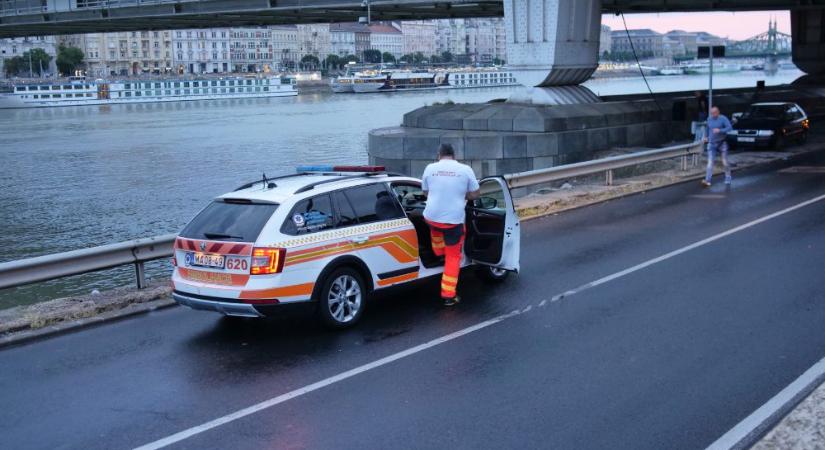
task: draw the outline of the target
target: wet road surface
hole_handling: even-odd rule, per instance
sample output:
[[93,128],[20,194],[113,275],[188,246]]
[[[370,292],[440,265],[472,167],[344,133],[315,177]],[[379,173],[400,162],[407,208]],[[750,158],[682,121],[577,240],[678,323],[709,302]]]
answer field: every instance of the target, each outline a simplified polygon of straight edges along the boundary
[[484,285],[469,273],[463,274],[460,289],[465,302],[452,309],[437,304],[438,284],[430,281],[385,293],[371,302],[359,327],[343,332],[325,332],[308,319],[228,320],[212,314],[174,308],[0,351],[0,433],[4,448],[130,448],[143,445],[496,317],[519,311],[499,322],[176,442],[171,448],[634,448],[705,448],[825,355],[825,294],[820,287],[824,246],[825,201],[818,201],[618,278],[561,298],[555,296],[765,216],[825,194],[825,173],[789,173],[778,170],[790,165],[825,165],[825,155],[739,173],[730,191],[719,183],[708,191],[688,183],[522,224],[522,273],[497,286]]

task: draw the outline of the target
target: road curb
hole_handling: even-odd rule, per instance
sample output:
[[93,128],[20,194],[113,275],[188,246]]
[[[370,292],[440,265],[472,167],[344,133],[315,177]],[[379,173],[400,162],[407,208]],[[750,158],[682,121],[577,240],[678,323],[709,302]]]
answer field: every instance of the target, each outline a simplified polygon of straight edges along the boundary
[[10,333],[0,337],[0,349],[11,347],[49,338],[91,327],[124,319],[177,305],[175,301],[169,297],[146,302],[133,304],[121,309],[106,312],[96,316],[64,322],[40,328]]
[[[521,222],[538,219],[557,214],[571,211],[637,195],[656,190],[690,182],[694,182],[704,178],[704,174],[698,174],[689,176],[673,182],[655,186],[645,189],[637,191],[624,193],[617,193],[616,195],[572,206],[537,214],[519,218]],[[825,147],[817,149],[804,151],[797,153],[791,154],[783,158],[776,158],[743,166],[739,166],[732,168],[732,172],[738,172],[770,165],[803,157],[825,151]],[[722,170],[714,171],[714,175],[722,174]]]

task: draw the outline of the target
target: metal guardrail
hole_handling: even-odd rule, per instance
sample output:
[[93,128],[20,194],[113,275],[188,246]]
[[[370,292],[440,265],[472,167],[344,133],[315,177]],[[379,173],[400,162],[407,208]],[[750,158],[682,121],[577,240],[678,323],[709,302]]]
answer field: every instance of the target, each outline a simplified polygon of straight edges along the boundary
[[659,149],[639,152],[595,160],[512,174],[503,175],[510,188],[517,188],[557,181],[604,172],[607,185],[613,185],[613,170],[624,168],[646,163],[676,158],[682,158],[681,165],[682,170],[687,170],[690,160],[695,165],[698,155],[702,153],[703,145],[701,141]]
[[[0,263],[0,289],[13,287],[132,264],[135,268],[137,287],[142,288],[146,286],[144,263],[149,261],[172,256],[175,234],[170,234],[118,243],[15,261]],[[516,188],[605,172],[607,185],[613,184],[613,170],[645,163],[681,157],[683,170],[687,170],[689,157],[695,158],[703,151],[701,142],[677,146],[544,169],[506,175],[504,176],[511,188]]]
[[0,263],[0,288],[7,288],[117,267],[128,264],[134,264],[138,289],[146,286],[144,262],[172,256],[175,234],[161,236],[139,239],[118,243],[13,261]]

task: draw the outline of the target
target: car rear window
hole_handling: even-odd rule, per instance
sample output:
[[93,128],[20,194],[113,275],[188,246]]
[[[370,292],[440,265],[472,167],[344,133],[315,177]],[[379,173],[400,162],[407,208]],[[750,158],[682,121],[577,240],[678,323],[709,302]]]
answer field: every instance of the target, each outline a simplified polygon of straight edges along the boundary
[[277,204],[217,200],[211,203],[192,220],[181,232],[181,237],[196,239],[205,239],[221,241],[246,242],[255,242],[265,224],[276,210],[278,206]]

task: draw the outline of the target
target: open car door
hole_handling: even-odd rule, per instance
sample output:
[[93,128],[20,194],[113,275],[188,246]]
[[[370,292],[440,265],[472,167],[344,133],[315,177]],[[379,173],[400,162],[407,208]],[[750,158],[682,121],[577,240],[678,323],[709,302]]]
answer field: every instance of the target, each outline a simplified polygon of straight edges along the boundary
[[520,248],[520,224],[508,186],[502,177],[484,178],[480,183],[481,197],[473,202],[467,209],[467,235],[465,245],[465,253],[474,263],[491,266],[501,269],[518,272],[519,268]]

